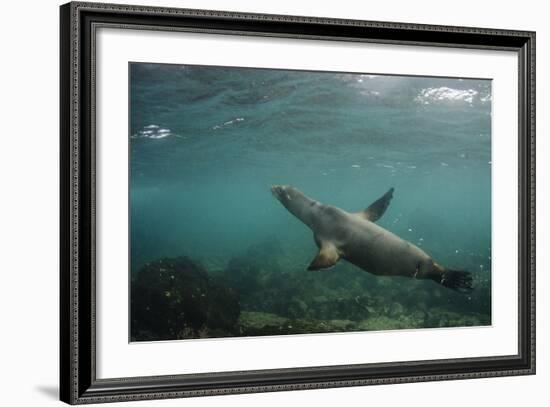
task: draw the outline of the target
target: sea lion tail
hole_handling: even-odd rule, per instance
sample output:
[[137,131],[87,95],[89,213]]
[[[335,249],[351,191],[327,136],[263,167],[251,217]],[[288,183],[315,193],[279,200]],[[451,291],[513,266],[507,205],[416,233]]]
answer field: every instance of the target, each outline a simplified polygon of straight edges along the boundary
[[473,290],[472,283],[472,277],[471,273],[467,271],[445,269],[441,275],[440,284],[448,288],[458,291],[465,292],[469,292]]

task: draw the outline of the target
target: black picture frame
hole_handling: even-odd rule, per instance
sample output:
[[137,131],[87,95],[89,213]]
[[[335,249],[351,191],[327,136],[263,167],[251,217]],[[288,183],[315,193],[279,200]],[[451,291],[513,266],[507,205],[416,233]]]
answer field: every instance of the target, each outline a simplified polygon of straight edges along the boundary
[[[535,32],[520,31],[289,16],[73,2],[60,6],[60,155],[60,182],[61,186],[60,205],[60,399],[66,403],[77,404],[287,390],[326,388],[332,387],[535,374]],[[518,171],[519,233],[518,237],[519,257],[518,269],[519,281],[519,348],[517,354],[507,356],[330,366],[199,374],[103,379],[96,379],[95,304],[96,293],[95,280],[95,102],[94,37],[96,27],[108,25],[137,30],[167,30],[343,41],[356,41],[393,44],[513,51],[517,53],[519,62],[519,166]]]

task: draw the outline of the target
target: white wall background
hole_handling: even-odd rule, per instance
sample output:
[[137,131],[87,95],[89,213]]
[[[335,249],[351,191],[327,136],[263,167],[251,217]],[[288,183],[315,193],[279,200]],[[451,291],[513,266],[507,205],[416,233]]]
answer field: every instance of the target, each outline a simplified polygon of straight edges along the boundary
[[[59,33],[58,0],[5,2],[1,7],[0,42],[0,102],[1,106],[0,161],[0,253],[2,257],[0,264],[0,405],[11,406],[27,405],[37,406],[58,404],[58,178],[58,37]],[[129,2],[137,4],[363,19],[503,28],[537,31],[538,177],[538,241],[537,310],[538,372],[536,376],[499,378],[458,381],[230,396],[148,402],[148,405],[169,406],[181,405],[196,406],[316,405],[321,406],[348,404],[358,405],[461,406],[490,404],[499,406],[528,405],[547,405],[550,379],[550,352],[547,346],[550,331],[546,309],[550,308],[550,296],[544,294],[550,280],[544,273],[550,265],[550,256],[545,248],[550,244],[550,217],[543,211],[550,203],[550,190],[545,175],[550,172],[550,161],[544,159],[550,151],[549,140],[543,136],[548,133],[549,120],[545,113],[548,109],[550,86],[549,79],[550,33],[543,1],[473,1],[448,2],[423,0],[365,1],[342,0],[327,2],[308,0],[279,0],[275,1],[219,0],[134,0]]]

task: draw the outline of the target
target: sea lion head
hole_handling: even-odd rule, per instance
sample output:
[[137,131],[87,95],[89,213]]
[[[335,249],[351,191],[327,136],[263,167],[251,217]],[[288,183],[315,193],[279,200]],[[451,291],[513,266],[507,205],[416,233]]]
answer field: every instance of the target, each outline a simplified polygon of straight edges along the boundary
[[314,207],[319,206],[318,202],[308,197],[296,188],[288,185],[272,185],[271,191],[275,198],[280,201],[283,206],[293,214],[307,224],[311,223],[311,214]]
[[271,190],[272,194],[286,207],[294,200],[299,200],[304,194],[300,192],[297,188],[287,185],[272,185]]

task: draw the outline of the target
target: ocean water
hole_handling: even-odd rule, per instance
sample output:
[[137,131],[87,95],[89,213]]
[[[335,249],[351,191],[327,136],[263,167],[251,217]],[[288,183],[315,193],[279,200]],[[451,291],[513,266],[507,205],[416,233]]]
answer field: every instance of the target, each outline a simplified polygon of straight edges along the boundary
[[[158,261],[186,256],[222,286],[229,287],[239,303],[231,329],[210,329],[208,316],[190,328],[165,330],[163,335],[142,323],[140,311],[132,314],[133,337],[138,340],[332,331],[483,325],[491,324],[491,84],[490,80],[361,74],[135,63],[130,65],[130,252],[132,285],[139,284],[139,275],[144,269],[158,267]],[[312,198],[354,213],[367,207],[391,187],[395,188],[393,200],[378,224],[422,248],[441,265],[473,273],[473,292],[456,292],[432,282],[395,277],[376,277],[342,260],[331,270],[313,272],[305,270],[317,252],[311,231],[280,204],[269,191],[272,184],[291,184]],[[152,307],[154,294],[132,294],[132,309]],[[173,298],[175,288],[168,283],[158,288],[165,297]],[[187,325],[184,320],[170,323]]]

